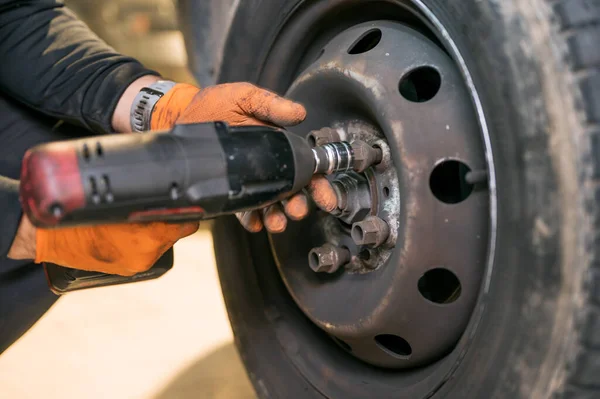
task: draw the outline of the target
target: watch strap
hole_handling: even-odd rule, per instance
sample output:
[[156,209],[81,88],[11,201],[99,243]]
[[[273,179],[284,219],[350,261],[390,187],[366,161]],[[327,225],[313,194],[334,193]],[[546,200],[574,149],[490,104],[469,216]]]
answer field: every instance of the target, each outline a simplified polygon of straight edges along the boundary
[[176,85],[176,82],[164,80],[160,80],[146,87],[142,88],[135,98],[130,111],[130,120],[132,131],[137,132],[144,132],[150,130],[150,125],[152,113],[156,104],[160,98]]

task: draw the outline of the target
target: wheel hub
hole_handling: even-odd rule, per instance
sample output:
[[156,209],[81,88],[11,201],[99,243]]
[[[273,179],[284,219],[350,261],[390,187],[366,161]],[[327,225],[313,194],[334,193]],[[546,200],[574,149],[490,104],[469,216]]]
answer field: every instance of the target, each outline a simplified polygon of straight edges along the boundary
[[[362,140],[383,150],[383,162],[359,175],[348,174],[334,177],[334,185],[345,202],[333,215],[315,211],[306,222],[292,224],[286,233],[270,237],[281,276],[296,303],[305,314],[349,353],[373,365],[391,368],[407,368],[427,364],[448,353],[464,331],[476,300],[487,256],[489,199],[486,187],[475,180],[465,180],[466,173],[476,176],[487,168],[483,146],[467,89],[451,58],[433,42],[405,25],[388,21],[376,21],[355,26],[341,33],[325,45],[318,58],[301,73],[286,95],[304,104],[308,110],[307,120],[293,130],[300,134],[330,126],[343,141]],[[371,217],[382,219],[389,228],[387,238],[378,246],[357,244],[350,224]],[[330,261],[339,263],[333,272],[316,273],[307,266],[307,253],[325,243],[343,249]]]

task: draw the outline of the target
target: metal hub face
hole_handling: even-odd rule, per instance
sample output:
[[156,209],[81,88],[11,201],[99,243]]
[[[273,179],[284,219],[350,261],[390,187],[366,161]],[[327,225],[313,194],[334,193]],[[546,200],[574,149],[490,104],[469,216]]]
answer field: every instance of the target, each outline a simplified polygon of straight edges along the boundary
[[[388,21],[376,21],[355,26],[341,33],[324,46],[322,53],[296,80],[286,95],[305,104],[308,110],[308,119],[294,130],[299,134],[330,126],[344,139],[351,141],[360,139],[383,150],[383,161],[360,176],[338,176],[336,186],[350,193],[347,198],[355,203],[351,212],[340,211],[335,215],[314,211],[308,221],[291,224],[286,233],[270,237],[274,254],[283,280],[300,309],[317,325],[333,337],[344,350],[372,365],[391,368],[407,368],[428,364],[449,352],[464,331],[476,301],[487,256],[489,199],[485,186],[464,180],[467,172],[486,170],[486,160],[477,121],[461,76],[450,57],[426,37],[404,25]],[[356,245],[349,222],[375,215],[387,222],[390,234],[381,246]],[[333,273],[316,273],[308,267],[307,255],[311,249],[326,243],[345,248],[336,259],[351,259]],[[365,209],[367,195],[372,206]]]
[[[340,140],[351,142],[359,140],[382,150],[382,161],[374,167],[369,168],[363,173],[349,172],[336,175],[329,178],[335,190],[339,193],[338,198],[340,203],[337,210],[330,216],[323,214],[318,223],[324,236],[324,241],[339,247],[348,248],[353,255],[350,261],[345,267],[345,271],[349,273],[365,273],[373,271],[384,265],[389,258],[397,241],[399,224],[398,216],[400,211],[400,193],[397,173],[391,162],[391,152],[384,135],[370,123],[356,119],[346,121],[340,120],[332,122],[332,126]],[[377,246],[367,245],[361,246],[357,245],[352,237],[352,229],[354,224],[361,221],[370,216],[377,216],[387,223],[389,227],[389,233],[382,244]]]

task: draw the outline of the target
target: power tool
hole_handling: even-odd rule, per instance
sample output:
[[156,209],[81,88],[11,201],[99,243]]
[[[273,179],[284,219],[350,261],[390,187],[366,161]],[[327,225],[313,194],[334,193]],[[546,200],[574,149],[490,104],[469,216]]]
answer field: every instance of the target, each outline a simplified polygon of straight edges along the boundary
[[[43,228],[111,223],[158,221],[177,222],[205,219],[260,208],[287,198],[307,185],[315,173],[331,174],[352,169],[354,164],[354,150],[349,142],[336,142],[313,148],[303,137],[285,130],[264,126],[249,126],[231,127],[221,122],[180,124],[168,131],[106,135],[44,144],[31,149],[25,154],[21,175],[20,196],[24,212],[36,227]],[[171,266],[170,253],[150,270],[131,277],[126,277],[76,270],[49,264],[44,265],[50,286],[54,292],[60,294],[79,289],[152,279],[164,274]]]

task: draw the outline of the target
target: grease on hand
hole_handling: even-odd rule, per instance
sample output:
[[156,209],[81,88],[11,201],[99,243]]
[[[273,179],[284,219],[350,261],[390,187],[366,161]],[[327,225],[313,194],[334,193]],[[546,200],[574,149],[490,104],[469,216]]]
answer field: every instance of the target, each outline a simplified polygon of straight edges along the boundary
[[264,212],[263,221],[265,226],[269,232],[275,234],[281,233],[286,230],[287,224],[287,218],[280,204],[273,204],[267,208]]
[[308,215],[309,210],[308,203],[308,199],[304,193],[298,193],[289,199],[283,202],[286,215],[292,220],[296,221],[300,220],[304,218]]
[[327,179],[321,175],[315,175],[307,187],[307,191],[319,208],[327,212],[332,212],[337,206],[337,197],[333,188]]
[[257,233],[261,231],[263,227],[263,224],[260,215],[259,211],[249,211],[245,212],[236,213],[236,216],[239,221],[246,230],[252,233]]

